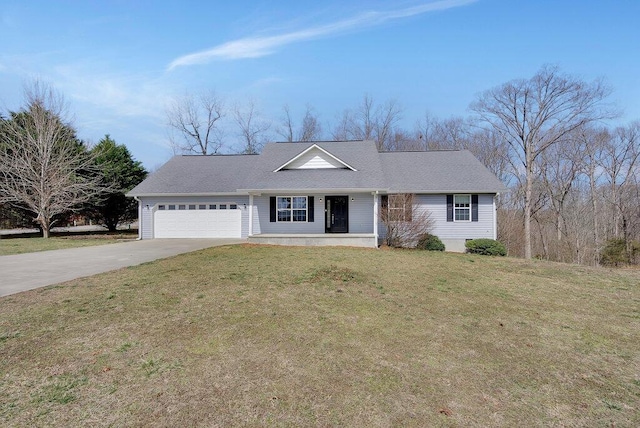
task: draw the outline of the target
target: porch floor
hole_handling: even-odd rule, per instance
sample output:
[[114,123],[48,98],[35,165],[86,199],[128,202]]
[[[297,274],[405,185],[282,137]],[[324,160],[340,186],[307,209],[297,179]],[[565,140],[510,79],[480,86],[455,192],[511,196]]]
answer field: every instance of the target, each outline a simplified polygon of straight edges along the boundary
[[368,234],[348,233],[342,234],[338,233],[334,234],[328,233],[326,234],[257,234],[248,237],[248,242],[251,243],[292,246],[348,246],[377,248],[377,237],[374,233]]

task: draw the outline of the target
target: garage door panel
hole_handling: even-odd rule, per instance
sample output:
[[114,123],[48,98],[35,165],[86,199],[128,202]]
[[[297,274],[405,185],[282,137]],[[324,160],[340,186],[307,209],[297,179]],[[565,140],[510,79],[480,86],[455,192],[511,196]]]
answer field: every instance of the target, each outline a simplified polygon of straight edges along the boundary
[[154,217],[154,236],[158,238],[241,238],[241,210],[163,210],[161,211],[156,211]]

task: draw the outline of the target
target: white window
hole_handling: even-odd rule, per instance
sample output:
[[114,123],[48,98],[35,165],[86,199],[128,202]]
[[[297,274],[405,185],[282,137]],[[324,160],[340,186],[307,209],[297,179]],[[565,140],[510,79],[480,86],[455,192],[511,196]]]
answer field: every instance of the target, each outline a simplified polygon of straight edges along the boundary
[[289,196],[285,197],[277,197],[277,222],[307,222],[307,211],[308,203],[306,196]]
[[165,205],[158,205],[158,210],[165,210]]
[[217,208],[217,205],[213,204],[210,204],[209,207],[209,209],[214,210]]
[[454,195],[454,221],[471,221],[471,195]]
[[230,204],[229,207],[229,209],[233,210],[237,209],[237,204]]
[[175,210],[176,208],[176,206],[174,205],[168,205],[168,209],[171,210]]
[[189,204],[188,209],[190,210],[194,210],[196,209],[196,205],[194,204]]
[[200,204],[198,207],[199,210],[206,210],[206,208],[207,208],[205,204]]
[[184,210],[186,209],[186,205],[182,204],[180,204],[179,206],[178,204],[178,209],[180,210]]

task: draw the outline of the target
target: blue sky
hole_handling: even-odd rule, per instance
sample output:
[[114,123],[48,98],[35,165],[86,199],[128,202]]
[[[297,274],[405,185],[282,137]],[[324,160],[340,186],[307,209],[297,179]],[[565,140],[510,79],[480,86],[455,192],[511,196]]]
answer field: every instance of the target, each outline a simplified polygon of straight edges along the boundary
[[[640,0],[554,0],[326,1],[322,2],[290,1],[58,1],[0,0],[0,111],[19,109],[22,102],[22,84],[36,77],[51,84],[66,97],[80,138],[94,143],[107,133],[126,146],[148,168],[154,168],[170,158],[164,109],[173,97],[213,89],[230,104],[254,101],[264,117],[277,121],[281,117],[283,104],[289,104],[294,117],[302,115],[307,104],[313,106],[326,130],[345,108],[355,107],[366,93],[380,103],[395,98],[403,108],[403,126],[409,128],[427,112],[440,118],[468,115],[468,106],[478,93],[512,79],[530,77],[544,64],[557,64],[564,71],[589,81],[602,76],[614,90],[611,100],[623,111],[620,124],[640,119]],[[226,132],[229,147],[237,138],[233,132]]]

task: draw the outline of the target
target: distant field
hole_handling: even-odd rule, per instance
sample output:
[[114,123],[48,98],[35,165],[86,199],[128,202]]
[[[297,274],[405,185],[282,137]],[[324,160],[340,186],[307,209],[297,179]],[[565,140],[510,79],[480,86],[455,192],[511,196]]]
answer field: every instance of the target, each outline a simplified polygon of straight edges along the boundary
[[124,239],[135,239],[137,235],[125,234],[116,234],[110,235],[105,234],[101,235],[83,235],[60,237],[53,237],[46,239],[38,237],[26,238],[8,238],[0,239],[0,256],[60,249],[69,248],[101,245],[118,242]]
[[0,299],[0,426],[403,426],[518,427],[545,426],[640,427],[640,271],[606,270],[536,261],[413,251],[336,248],[294,248],[241,245],[209,249]]

